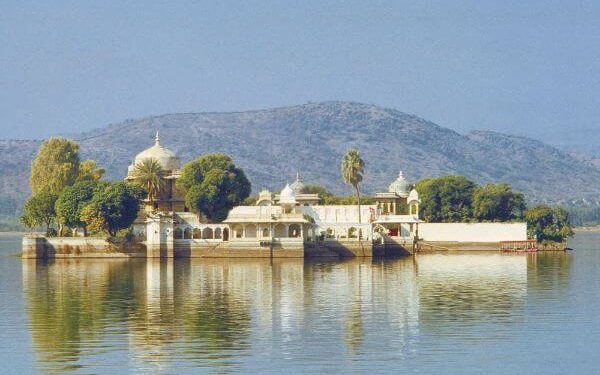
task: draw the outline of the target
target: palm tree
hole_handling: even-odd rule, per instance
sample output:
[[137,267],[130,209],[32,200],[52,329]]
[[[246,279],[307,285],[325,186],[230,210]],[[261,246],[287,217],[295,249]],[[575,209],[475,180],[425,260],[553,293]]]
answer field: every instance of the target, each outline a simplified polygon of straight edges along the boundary
[[144,188],[145,188],[148,194],[148,199],[151,201],[155,200],[159,195],[165,184],[164,175],[165,175],[165,171],[157,160],[153,158],[148,158],[137,164],[136,164],[133,175],[135,183]]
[[361,221],[360,198],[360,194],[358,186],[361,181],[362,182],[365,163],[361,158],[359,152],[354,149],[349,149],[346,153],[341,164],[341,173],[345,183],[351,185],[354,189],[356,194],[358,206],[358,214],[359,224]]

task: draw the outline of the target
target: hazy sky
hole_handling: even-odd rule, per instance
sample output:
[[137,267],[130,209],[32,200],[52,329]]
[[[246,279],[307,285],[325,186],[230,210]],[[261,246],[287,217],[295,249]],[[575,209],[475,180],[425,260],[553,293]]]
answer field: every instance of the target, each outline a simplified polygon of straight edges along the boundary
[[535,136],[546,140],[600,130],[600,2],[549,1],[543,2],[520,1],[426,2],[379,1],[351,2],[318,1],[226,2],[44,1],[40,2],[5,1],[0,2],[0,138],[37,138],[60,132],[72,132],[154,114],[180,112],[225,111],[265,108],[325,100],[352,100],[397,108],[462,132],[472,129],[491,129]]

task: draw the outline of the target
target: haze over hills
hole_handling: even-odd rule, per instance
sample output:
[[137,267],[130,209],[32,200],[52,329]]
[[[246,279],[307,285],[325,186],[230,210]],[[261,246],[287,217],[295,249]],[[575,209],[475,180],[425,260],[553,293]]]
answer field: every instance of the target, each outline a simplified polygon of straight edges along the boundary
[[[597,204],[600,199],[600,169],[591,163],[579,160],[558,149],[533,139],[487,131],[475,131],[464,135],[415,116],[392,109],[351,102],[321,102],[281,108],[231,113],[193,113],[171,114],[126,121],[75,136],[81,147],[82,158],[92,158],[107,169],[107,176],[112,179],[122,178],[135,155],[152,144],[156,130],[160,131],[161,143],[178,154],[184,162],[207,152],[226,152],[244,169],[252,182],[254,193],[263,188],[279,190],[299,172],[307,183],[321,184],[335,192],[348,194],[352,191],[343,182],[340,176],[339,165],[343,154],[350,146],[359,149],[367,165],[363,186],[365,194],[385,190],[401,169],[410,180],[453,173],[463,174],[478,182],[507,182],[526,194],[529,200],[559,203],[582,201]],[[24,200],[28,192],[29,165],[41,141],[0,140],[0,185],[4,199]]]

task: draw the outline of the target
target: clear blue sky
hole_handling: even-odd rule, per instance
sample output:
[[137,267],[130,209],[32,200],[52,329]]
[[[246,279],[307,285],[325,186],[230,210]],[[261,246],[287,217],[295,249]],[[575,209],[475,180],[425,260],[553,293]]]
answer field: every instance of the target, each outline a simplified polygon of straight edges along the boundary
[[463,132],[473,129],[490,129],[547,139],[600,130],[600,1],[495,2],[491,1],[454,2],[376,1],[355,2],[305,1],[294,2],[214,1],[210,2],[60,1],[3,1],[0,6],[0,138],[38,138],[53,134],[89,129],[128,119],[163,113],[258,109],[324,100],[351,100],[393,107]]

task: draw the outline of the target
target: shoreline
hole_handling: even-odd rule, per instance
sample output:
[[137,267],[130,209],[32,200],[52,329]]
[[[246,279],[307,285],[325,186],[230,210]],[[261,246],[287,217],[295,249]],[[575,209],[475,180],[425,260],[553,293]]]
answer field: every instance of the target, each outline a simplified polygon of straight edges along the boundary
[[20,235],[24,235],[28,232],[14,231],[0,231],[0,237],[5,236]]
[[596,225],[594,226],[590,226],[574,227],[573,230],[575,232],[596,232],[600,233],[600,225]]

